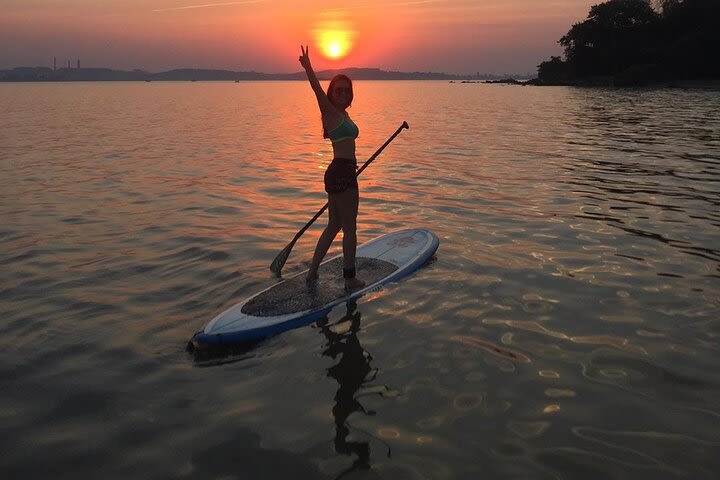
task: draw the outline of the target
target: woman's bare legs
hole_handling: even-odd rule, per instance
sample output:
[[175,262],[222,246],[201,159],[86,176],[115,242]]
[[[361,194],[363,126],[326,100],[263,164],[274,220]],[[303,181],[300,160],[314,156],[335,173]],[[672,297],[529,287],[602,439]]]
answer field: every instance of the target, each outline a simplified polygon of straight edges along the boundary
[[[357,242],[356,225],[359,202],[359,192],[357,188],[352,188],[342,192],[328,195],[329,210],[329,218],[328,225],[318,240],[314,255],[306,280],[311,283],[317,279],[319,266],[340,229],[343,229],[343,263],[345,269],[355,268],[355,261]],[[358,289],[366,284],[357,278],[345,279],[345,286],[349,289]]]
[[318,269],[321,262],[338,233],[342,227],[341,218],[338,212],[337,199],[331,193],[328,197],[328,209],[329,219],[328,224],[318,240],[311,265],[306,278],[307,283],[314,282],[318,277]]
[[[357,243],[356,226],[359,202],[359,190],[356,188],[352,188],[338,194],[339,200],[339,213],[341,221],[343,233],[343,261],[345,269],[355,268],[356,264],[356,251]],[[353,278],[345,278],[345,288],[353,290],[363,287],[365,283],[354,276]]]

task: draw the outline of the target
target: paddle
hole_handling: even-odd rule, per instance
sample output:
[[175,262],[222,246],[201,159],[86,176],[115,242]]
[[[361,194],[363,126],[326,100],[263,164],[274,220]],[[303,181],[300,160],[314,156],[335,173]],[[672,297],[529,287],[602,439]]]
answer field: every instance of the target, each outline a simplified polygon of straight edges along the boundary
[[[295,236],[292,240],[278,255],[273,261],[269,269],[279,278],[282,269],[287,260],[294,245],[302,235],[324,212],[329,207],[327,202],[313,217]],[[384,149],[387,145],[391,143],[398,134],[404,129],[409,129],[409,125],[404,121],[403,123],[396,131],[363,165],[356,173],[358,177],[362,172]]]

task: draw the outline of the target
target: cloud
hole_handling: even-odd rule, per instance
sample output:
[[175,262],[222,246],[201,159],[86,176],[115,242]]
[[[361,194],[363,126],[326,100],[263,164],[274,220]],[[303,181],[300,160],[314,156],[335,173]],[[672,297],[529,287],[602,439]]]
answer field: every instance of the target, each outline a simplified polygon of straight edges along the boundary
[[266,0],[246,0],[244,1],[238,1],[218,3],[195,5],[176,7],[157,9],[151,10],[156,13],[161,12],[184,10],[202,8],[215,7],[251,4],[264,2]]
[[385,3],[379,4],[374,3],[370,4],[358,4],[340,7],[336,7],[331,9],[327,9],[326,11],[342,11],[355,9],[376,8],[411,6],[428,4],[437,3],[442,0],[408,0],[410,1],[405,1]]
[[440,0],[418,0],[416,1],[412,1],[397,3],[393,3],[386,6],[406,6],[424,4],[432,3],[436,3]]

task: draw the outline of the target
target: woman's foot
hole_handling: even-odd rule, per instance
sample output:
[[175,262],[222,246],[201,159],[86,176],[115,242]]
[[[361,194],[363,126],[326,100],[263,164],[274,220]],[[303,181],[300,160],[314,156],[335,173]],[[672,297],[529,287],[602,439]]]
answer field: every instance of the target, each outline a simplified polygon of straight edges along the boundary
[[305,280],[307,285],[315,285],[317,282],[319,278],[319,274],[316,272],[308,272],[308,273]]
[[351,278],[346,278],[345,281],[345,289],[348,291],[354,291],[360,289],[365,286],[365,282],[355,277]]

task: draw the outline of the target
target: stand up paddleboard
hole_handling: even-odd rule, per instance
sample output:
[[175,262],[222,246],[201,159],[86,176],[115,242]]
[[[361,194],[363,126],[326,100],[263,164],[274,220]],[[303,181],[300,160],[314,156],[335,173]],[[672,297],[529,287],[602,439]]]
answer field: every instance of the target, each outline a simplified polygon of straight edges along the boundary
[[308,324],[325,316],[337,305],[362,296],[367,293],[378,290],[387,283],[397,281],[413,272],[426,263],[436,251],[439,245],[439,238],[430,231],[419,229],[409,229],[395,232],[381,236],[359,246],[356,252],[357,276],[367,283],[362,289],[348,293],[344,289],[342,256],[337,256],[322,263],[319,269],[320,278],[313,288],[305,284],[306,271],[285,280],[228,309],[217,316],[193,336],[192,343],[196,346],[226,344],[255,340]]

